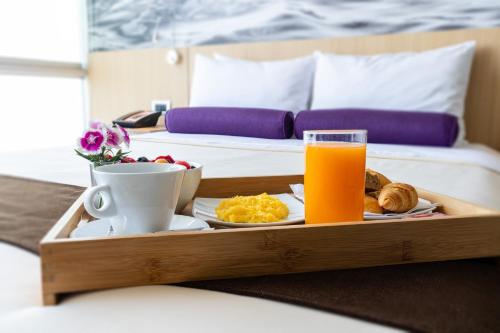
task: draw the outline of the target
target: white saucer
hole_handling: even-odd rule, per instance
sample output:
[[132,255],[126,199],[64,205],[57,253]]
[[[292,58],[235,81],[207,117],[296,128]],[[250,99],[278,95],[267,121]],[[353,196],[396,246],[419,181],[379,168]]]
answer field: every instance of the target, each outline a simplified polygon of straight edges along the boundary
[[[70,233],[70,238],[95,237],[112,236],[112,231],[109,219],[99,219],[86,223],[82,223]],[[210,226],[204,221],[198,218],[182,215],[174,215],[170,226],[169,231],[182,231],[205,230],[211,230]]]

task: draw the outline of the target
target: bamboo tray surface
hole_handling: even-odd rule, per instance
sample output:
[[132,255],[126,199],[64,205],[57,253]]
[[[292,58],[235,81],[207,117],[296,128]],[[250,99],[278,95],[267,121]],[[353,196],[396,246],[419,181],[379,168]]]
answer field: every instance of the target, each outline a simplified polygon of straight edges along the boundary
[[[442,195],[418,189],[419,196],[432,202],[438,202],[443,205],[438,210],[447,215],[416,218],[307,225],[227,229],[219,229],[207,231],[168,231],[136,235],[70,239],[69,234],[86,215],[81,196],[67,211],[41,241],[40,248],[42,267],[42,279],[43,299],[45,305],[57,304],[57,295],[72,292],[141,285],[162,284],[199,280],[327,270],[482,257],[500,256],[500,212]],[[289,184],[303,183],[303,175],[284,176],[202,179],[196,196],[221,198],[237,195],[252,195],[264,192],[271,194],[290,192]],[[190,216],[191,204],[183,213]]]

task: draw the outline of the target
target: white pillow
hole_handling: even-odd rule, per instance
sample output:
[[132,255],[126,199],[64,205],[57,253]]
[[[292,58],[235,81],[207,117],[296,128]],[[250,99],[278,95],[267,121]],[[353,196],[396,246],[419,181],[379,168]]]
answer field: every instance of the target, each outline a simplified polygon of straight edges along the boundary
[[216,59],[196,54],[194,72],[191,89],[190,106],[215,106],[268,108],[272,109],[289,110],[296,112],[307,109],[311,94],[315,60],[313,56],[280,61],[272,61],[256,62],[229,58],[218,55]]
[[459,141],[465,137],[463,117],[464,111],[464,102],[468,84],[470,70],[475,48],[475,41],[470,41],[465,43],[418,53],[411,52],[368,56],[358,56],[315,53],[316,61],[313,94],[311,109],[350,108],[365,108],[391,110],[440,112],[452,114],[458,117],[460,125]]

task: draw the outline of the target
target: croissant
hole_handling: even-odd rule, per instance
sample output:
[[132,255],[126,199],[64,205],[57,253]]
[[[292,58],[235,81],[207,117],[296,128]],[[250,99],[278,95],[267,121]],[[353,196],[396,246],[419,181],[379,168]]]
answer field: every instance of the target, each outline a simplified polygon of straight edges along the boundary
[[402,213],[407,211],[413,208],[417,205],[418,201],[418,196],[416,191],[414,187],[410,185],[406,184],[398,183],[392,183],[383,187],[378,198],[378,202],[381,207],[389,211],[398,213]]
[[391,182],[389,179],[382,174],[370,169],[367,169],[365,175],[365,190],[369,192],[373,191],[377,191],[379,190]]
[[379,214],[383,214],[383,210],[380,206],[376,198],[373,197],[368,195],[365,195],[364,200],[364,211],[367,212]]

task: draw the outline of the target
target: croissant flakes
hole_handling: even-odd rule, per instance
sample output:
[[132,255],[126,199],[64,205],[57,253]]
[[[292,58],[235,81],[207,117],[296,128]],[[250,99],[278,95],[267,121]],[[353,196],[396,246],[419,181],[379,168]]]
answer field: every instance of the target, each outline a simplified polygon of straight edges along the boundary
[[418,195],[414,187],[410,185],[406,184],[398,183],[390,183],[383,187],[378,198],[378,202],[380,206],[386,210],[398,213],[403,213],[413,208],[417,205],[418,201]]

